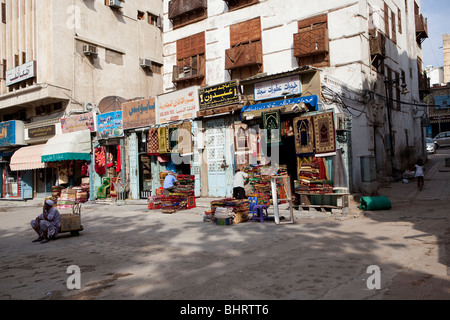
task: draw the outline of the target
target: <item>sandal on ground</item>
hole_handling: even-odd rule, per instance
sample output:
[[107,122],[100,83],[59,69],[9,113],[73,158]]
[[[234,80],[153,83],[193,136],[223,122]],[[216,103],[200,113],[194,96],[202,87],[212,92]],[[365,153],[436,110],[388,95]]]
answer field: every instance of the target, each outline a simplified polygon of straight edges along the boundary
[[39,242],[42,244],[44,244],[49,242],[51,240],[47,239],[43,239],[43,240]]
[[44,239],[41,237],[39,237],[33,240],[31,241],[34,242],[40,242]]

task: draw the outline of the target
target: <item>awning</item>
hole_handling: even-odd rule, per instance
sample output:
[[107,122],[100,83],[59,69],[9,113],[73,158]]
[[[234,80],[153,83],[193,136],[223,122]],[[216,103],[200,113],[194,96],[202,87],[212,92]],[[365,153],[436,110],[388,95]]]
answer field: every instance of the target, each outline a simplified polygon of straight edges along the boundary
[[265,112],[279,109],[283,113],[299,112],[302,108],[302,106],[306,105],[312,108],[316,111],[320,110],[319,109],[319,101],[318,96],[314,95],[310,96],[281,100],[265,103],[256,104],[243,107],[241,110],[241,114],[245,117],[260,117],[262,112]]
[[91,157],[91,143],[90,130],[84,130],[75,132],[57,135],[48,140],[43,150],[41,161],[44,162],[50,162],[70,160],[81,160],[90,161]]
[[41,156],[45,145],[43,144],[38,145],[23,147],[16,151],[12,156],[10,162],[10,171],[18,171],[38,169],[46,167],[46,164],[41,161]]

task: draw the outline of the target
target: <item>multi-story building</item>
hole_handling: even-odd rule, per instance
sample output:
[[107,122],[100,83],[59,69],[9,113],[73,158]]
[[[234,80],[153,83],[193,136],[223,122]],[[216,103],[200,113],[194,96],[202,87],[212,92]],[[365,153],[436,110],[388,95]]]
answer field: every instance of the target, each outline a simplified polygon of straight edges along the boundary
[[[120,109],[120,102],[131,99],[153,97],[162,92],[162,37],[161,28],[162,2],[157,0],[114,1],[104,0],[0,0],[0,121],[23,121],[25,129],[24,143],[28,145],[45,143],[49,138],[61,132],[61,119],[76,114],[94,111],[101,113]],[[37,168],[32,175],[26,174],[26,187],[31,187],[35,195],[48,195],[55,182],[55,170],[41,163],[41,168]],[[3,147],[2,183],[3,187],[2,196],[6,195],[7,181],[15,182],[19,189],[23,182],[19,171],[11,173],[8,164],[11,154],[19,146],[9,144]],[[15,196],[20,196],[16,189]]]
[[[407,167],[410,162],[423,155],[424,130],[421,125],[422,110],[416,105],[430,89],[423,71],[421,43],[428,37],[427,22],[420,11],[420,0],[381,0],[337,1],[327,0],[315,2],[292,0],[281,1],[269,0],[200,0],[196,1],[166,0],[164,4],[164,90],[168,92],[196,85],[209,87],[235,80],[239,81],[241,91],[241,116],[254,105],[263,108],[262,103],[281,101],[287,98],[318,97],[317,111],[334,111],[336,125],[342,124],[336,132],[338,145],[344,152],[346,187],[353,190],[374,191],[377,178],[393,176]],[[235,166],[233,153],[221,153],[221,159],[215,159],[212,155],[217,155],[217,148],[207,143],[201,158],[202,185],[211,185],[210,179],[225,182],[217,178],[217,168],[222,168],[230,184]],[[234,142],[232,137],[222,133],[220,139],[214,136],[219,128],[227,127],[240,120],[232,116],[236,110],[232,108],[225,111],[231,116],[230,120],[217,118],[225,109],[200,115],[216,116],[215,120],[203,117],[208,142],[220,141],[222,149]],[[288,76],[301,77],[301,92],[266,96],[266,100],[258,98],[254,88],[285,81]],[[282,152],[281,157],[295,158],[295,152],[288,153]],[[288,119],[302,114],[281,112]],[[212,162],[222,162],[222,166],[213,166]],[[208,128],[215,129],[208,135]],[[315,108],[309,105],[310,111]]]

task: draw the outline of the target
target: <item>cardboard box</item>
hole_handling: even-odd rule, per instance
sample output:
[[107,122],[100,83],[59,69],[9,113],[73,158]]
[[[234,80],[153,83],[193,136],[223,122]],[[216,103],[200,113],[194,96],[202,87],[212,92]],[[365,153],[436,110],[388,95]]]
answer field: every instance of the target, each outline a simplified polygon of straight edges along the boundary
[[61,232],[63,232],[75,230],[80,230],[81,228],[81,216],[77,215],[69,214],[61,214]]

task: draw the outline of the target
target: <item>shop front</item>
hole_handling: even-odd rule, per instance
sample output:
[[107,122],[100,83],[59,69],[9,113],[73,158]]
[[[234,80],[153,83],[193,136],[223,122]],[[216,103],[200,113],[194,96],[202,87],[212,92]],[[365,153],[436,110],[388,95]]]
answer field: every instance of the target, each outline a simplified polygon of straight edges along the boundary
[[13,120],[0,123],[0,171],[1,175],[0,192],[0,199],[17,200],[32,198],[32,177],[27,173],[22,174],[22,172],[10,167],[11,159],[16,151],[25,145],[24,138],[24,123],[21,121]]
[[[199,109],[199,105],[198,94],[199,86],[195,86],[161,95],[157,97],[157,128],[153,128],[149,131],[148,140],[148,154],[156,156],[158,167],[153,176],[154,178],[159,180],[160,188],[168,171],[185,176],[195,176],[195,185],[194,183],[195,196],[200,196],[201,177],[200,176],[198,151],[194,146],[194,141],[193,137],[197,127],[195,122],[193,121],[196,116]],[[156,175],[155,174],[159,174],[159,179]]]
[[[254,104],[246,105],[241,111],[241,121],[234,124],[235,132],[235,150],[237,166],[250,174],[250,187],[249,194],[267,200],[271,197],[270,175],[279,175],[277,182],[279,197],[284,198],[287,194],[295,195],[295,204],[322,205],[336,206],[337,198],[330,195],[337,193],[348,193],[348,172],[343,154],[348,155],[347,142],[337,138],[342,136],[336,123],[341,117],[334,108],[324,109],[318,95],[303,95],[304,84],[301,75],[283,76],[254,83],[251,89],[247,88],[247,92],[252,91]],[[307,92],[314,93],[311,87]],[[320,93],[320,88],[316,92]]]
[[235,80],[203,88],[199,90],[199,96],[200,110],[196,116],[202,120],[202,125],[204,128],[205,148],[203,150],[203,159],[205,159],[205,164],[202,168],[204,178],[201,184],[209,186],[203,192],[203,196],[214,197],[232,197],[233,178],[235,169],[234,160],[235,151],[233,147],[235,144],[234,138],[233,123],[238,117],[238,113],[242,106],[240,102],[239,87],[239,82]]
[[156,106],[156,99],[153,97],[151,98],[127,102],[122,104],[123,122],[124,135],[127,142],[127,161],[128,165],[126,174],[130,183],[130,194],[132,199],[146,199],[152,194],[153,178],[152,172],[155,170],[156,157],[148,153],[147,141],[149,129],[155,128],[156,120],[156,116],[155,112]]
[[131,186],[125,182],[132,180],[126,180],[125,173],[125,165],[124,161],[125,157],[125,145],[122,110],[97,115],[97,138],[92,142],[93,150],[93,161],[91,182],[91,199],[109,199],[117,197],[117,188],[120,184],[129,190]]

